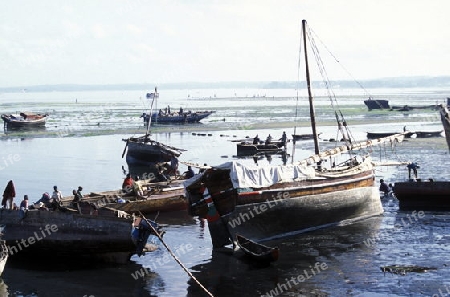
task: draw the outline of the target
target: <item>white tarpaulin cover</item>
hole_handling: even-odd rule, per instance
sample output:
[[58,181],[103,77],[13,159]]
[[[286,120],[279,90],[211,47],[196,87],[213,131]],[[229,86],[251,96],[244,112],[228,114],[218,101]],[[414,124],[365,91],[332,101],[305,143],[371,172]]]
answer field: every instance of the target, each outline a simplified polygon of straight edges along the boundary
[[309,178],[313,178],[315,174],[314,168],[300,165],[269,166],[263,167],[245,165],[239,162],[232,161],[213,167],[219,169],[226,169],[230,170],[230,177],[234,188],[254,188],[267,187],[280,182],[289,182]]

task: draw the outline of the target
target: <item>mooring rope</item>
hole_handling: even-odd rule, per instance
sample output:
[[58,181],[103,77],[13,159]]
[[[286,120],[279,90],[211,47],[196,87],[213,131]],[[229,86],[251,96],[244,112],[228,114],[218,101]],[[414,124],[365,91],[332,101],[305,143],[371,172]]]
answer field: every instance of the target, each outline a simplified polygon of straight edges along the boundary
[[196,278],[185,266],[172,251],[169,246],[165,243],[162,237],[159,233],[140,211],[139,212],[139,213],[142,217],[152,229],[155,234],[159,239],[174,259],[183,269],[202,289],[206,292],[209,296],[214,297],[212,293],[207,290]]

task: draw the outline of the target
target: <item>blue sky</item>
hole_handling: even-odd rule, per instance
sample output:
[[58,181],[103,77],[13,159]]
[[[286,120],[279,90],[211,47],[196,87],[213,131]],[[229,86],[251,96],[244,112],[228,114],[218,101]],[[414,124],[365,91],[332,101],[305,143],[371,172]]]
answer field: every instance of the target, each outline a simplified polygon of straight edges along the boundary
[[361,79],[420,75],[429,76],[448,75],[450,67],[450,2],[446,0],[381,0],[315,1],[229,0],[170,0],[164,1],[142,0],[131,1],[107,0],[88,1],[14,0],[0,3],[0,87],[52,84],[94,84],[247,81],[291,81],[296,79],[301,20],[305,19],[320,39],[354,78]]

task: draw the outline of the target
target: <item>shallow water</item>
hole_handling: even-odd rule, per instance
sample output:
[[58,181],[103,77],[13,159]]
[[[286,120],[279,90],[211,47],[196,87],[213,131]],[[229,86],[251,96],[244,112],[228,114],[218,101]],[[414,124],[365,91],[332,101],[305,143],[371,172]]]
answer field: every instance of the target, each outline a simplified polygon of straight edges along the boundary
[[[216,296],[346,296],[433,296],[450,288],[448,263],[450,216],[449,212],[427,212],[416,220],[418,212],[399,212],[397,200],[382,201],[385,213],[381,216],[346,226],[329,228],[265,243],[280,246],[280,260],[267,267],[257,267],[243,259],[224,252],[212,252],[208,229],[203,222],[180,213],[169,216],[161,214],[157,221],[167,225],[165,241],[201,283]],[[27,193],[32,201],[37,200],[43,192],[49,192],[56,183],[65,195],[80,185],[84,186],[85,192],[118,189],[128,169],[126,162],[121,156],[124,148],[123,138],[131,136],[120,128],[111,135],[104,126],[113,125],[103,114],[105,125],[84,127],[73,126],[67,134],[68,129],[59,128],[64,119],[71,119],[73,113],[94,113],[109,101],[119,110],[111,114],[111,121],[121,123],[122,111],[132,109],[119,107],[118,103],[131,94],[112,92],[107,101],[104,93],[89,92],[77,94],[63,94],[41,93],[22,98],[16,94],[10,95],[10,101],[21,100],[22,105],[0,102],[2,108],[9,104],[10,111],[27,106],[56,109],[55,126],[46,128],[60,134],[45,134],[35,138],[33,133],[7,134],[0,138],[0,182],[5,185],[10,178],[15,182],[18,200]],[[206,296],[160,244],[160,250],[142,257],[133,256],[131,265],[90,269],[70,267],[60,270],[25,264],[8,263],[2,278],[4,282],[0,289],[16,296]],[[187,150],[179,159],[187,162],[217,164],[236,159],[235,143],[230,141],[259,134],[262,138],[269,134],[277,138],[285,129],[290,136],[292,128],[262,128],[253,131],[234,124],[220,130],[220,124],[212,119],[202,124],[190,127],[188,132],[172,126],[153,136],[158,140]],[[417,161],[421,167],[418,174],[420,178],[450,179],[449,156],[445,141],[443,137],[430,139],[409,139],[394,148],[387,146],[372,149],[374,160]],[[353,137],[364,140],[366,131],[401,130],[405,124],[411,129],[438,130],[441,126],[436,114],[431,112],[406,114],[385,112],[367,112],[360,99],[356,101],[350,98],[344,106],[351,114],[351,119],[365,119],[363,124],[352,127]],[[225,100],[218,99],[221,94],[219,89],[214,100],[198,99],[190,101],[191,106],[222,108],[229,104],[238,119],[238,107],[244,102],[254,106],[241,108],[242,113],[253,108],[258,111],[245,119],[249,123],[257,123],[270,117],[278,118],[289,106],[278,100],[271,108],[278,112],[276,116],[258,107],[258,98]],[[431,102],[439,96],[444,97],[441,92],[398,92],[386,90],[386,94],[400,102],[417,101],[416,105],[423,105],[422,99],[427,98]],[[408,179],[406,166],[397,167],[381,167],[376,170],[377,180],[384,178],[388,183]],[[423,273],[412,272],[401,275],[382,272],[380,267],[395,265],[414,265],[435,268]],[[296,143],[295,160],[312,155],[314,145],[310,140]],[[142,131],[137,106],[124,122],[125,129]],[[329,126],[322,129],[321,147],[332,147],[337,144],[328,140],[336,137],[336,130]],[[59,102],[61,96],[69,101],[76,97],[79,102],[68,106]],[[74,104],[82,104],[86,97],[93,101],[77,111]],[[282,163],[281,157],[276,155],[271,158],[272,165]],[[180,91],[178,99],[177,103],[185,102],[186,94]],[[266,164],[270,161],[263,155],[258,164]],[[299,133],[309,133],[307,127],[301,127]],[[380,119],[386,121],[381,128],[378,124]],[[87,137],[72,137],[87,134],[95,135]],[[88,115],[89,123],[96,121]],[[292,153],[292,142],[287,150]],[[243,162],[254,163],[253,158]],[[2,94],[1,98],[7,98],[9,94]]]

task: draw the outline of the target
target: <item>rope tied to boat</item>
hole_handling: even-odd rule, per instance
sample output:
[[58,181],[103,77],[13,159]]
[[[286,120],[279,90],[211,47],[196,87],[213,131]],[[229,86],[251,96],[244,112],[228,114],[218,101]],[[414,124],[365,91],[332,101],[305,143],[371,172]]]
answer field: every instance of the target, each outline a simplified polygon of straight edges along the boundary
[[161,235],[145,217],[142,213],[142,212],[139,211],[139,213],[142,217],[148,224],[151,228],[154,233],[162,243],[167,250],[174,259],[190,277],[203,289],[208,296],[214,297],[212,293],[207,290],[207,288],[202,285],[197,279],[177,257],[167,244],[166,244]]

